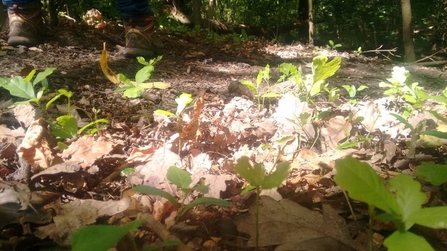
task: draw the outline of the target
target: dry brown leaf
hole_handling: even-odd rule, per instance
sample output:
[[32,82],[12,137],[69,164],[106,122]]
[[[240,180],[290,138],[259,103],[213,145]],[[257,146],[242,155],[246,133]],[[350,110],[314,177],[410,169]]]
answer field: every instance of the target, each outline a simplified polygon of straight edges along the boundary
[[200,116],[204,107],[205,101],[205,92],[202,92],[202,93],[197,99],[194,105],[193,113],[191,119],[189,123],[183,126],[181,134],[181,138],[184,139],[193,139],[197,142],[201,137],[202,132],[200,130]]
[[52,165],[60,162],[60,158],[54,155],[52,149],[50,142],[52,138],[47,128],[48,128],[45,122],[41,118],[31,123],[28,129],[22,142],[19,146],[17,150],[17,154],[24,159],[31,165],[34,172],[37,172],[43,169],[47,168]]
[[152,155],[154,153],[155,149],[154,145],[152,143],[147,146],[141,147],[134,147],[131,152],[129,156],[126,160],[126,162],[132,163],[137,162],[144,162],[148,160]]
[[326,146],[326,149],[329,150],[333,149],[338,146],[338,143],[349,136],[352,128],[352,125],[347,121],[345,117],[341,116],[337,116],[332,118],[327,122],[326,126],[321,129],[321,136],[325,139],[322,143],[322,145]]
[[76,162],[80,164],[84,168],[91,166],[97,159],[102,157],[110,153],[113,149],[113,142],[108,141],[106,138],[102,137],[95,139],[95,137],[90,135],[84,135],[74,142],[66,149],[63,152],[61,156],[64,159]]

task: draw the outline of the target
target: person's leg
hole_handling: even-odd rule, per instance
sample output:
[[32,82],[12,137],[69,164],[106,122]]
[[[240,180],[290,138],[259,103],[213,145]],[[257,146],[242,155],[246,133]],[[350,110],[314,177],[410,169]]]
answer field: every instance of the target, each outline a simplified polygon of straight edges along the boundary
[[154,18],[149,5],[148,0],[117,0],[117,8],[120,12],[124,21],[126,41],[125,56],[129,57],[142,56],[147,56],[149,57],[153,55],[153,41],[151,37],[154,29]]
[[8,7],[8,11],[9,25],[10,31],[8,35],[8,44],[14,46],[18,45],[31,46],[38,44],[40,41],[40,34],[43,29],[43,22],[41,12],[41,5],[40,0],[2,0],[3,4]]

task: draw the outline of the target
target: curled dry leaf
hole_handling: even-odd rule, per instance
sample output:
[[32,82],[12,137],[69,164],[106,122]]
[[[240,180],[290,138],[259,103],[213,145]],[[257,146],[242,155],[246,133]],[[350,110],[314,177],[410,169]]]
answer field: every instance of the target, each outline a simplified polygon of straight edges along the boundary
[[40,118],[32,123],[28,129],[22,142],[19,146],[17,150],[17,154],[29,163],[32,167],[32,172],[37,172],[59,162],[60,160],[57,156],[53,154],[52,147],[50,143],[52,138],[48,130],[46,123]]

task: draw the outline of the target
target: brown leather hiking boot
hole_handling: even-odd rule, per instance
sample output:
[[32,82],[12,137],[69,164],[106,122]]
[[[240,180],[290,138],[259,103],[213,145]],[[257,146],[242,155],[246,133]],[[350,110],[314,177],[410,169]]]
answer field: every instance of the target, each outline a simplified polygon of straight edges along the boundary
[[12,46],[22,45],[27,46],[33,46],[41,42],[41,33],[44,27],[41,11],[40,3],[35,3],[37,4],[33,4],[22,6],[18,6],[14,4],[13,7],[8,7],[8,14],[10,31],[8,35],[8,44]]
[[154,21],[153,17],[147,17],[141,18],[129,19],[124,21],[125,32],[125,36],[126,40],[124,54],[127,57],[134,57],[138,56],[149,57],[153,56],[153,50],[154,42],[151,36],[154,31]]

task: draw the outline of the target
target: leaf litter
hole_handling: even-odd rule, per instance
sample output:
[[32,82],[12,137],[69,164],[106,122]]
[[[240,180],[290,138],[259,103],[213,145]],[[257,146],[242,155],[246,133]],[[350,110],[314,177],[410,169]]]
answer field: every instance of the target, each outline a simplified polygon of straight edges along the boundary
[[[260,245],[271,250],[364,250],[367,231],[351,229],[354,222],[364,229],[367,225],[365,206],[356,202],[353,206],[358,222],[353,221],[342,192],[333,181],[335,161],[349,155],[362,159],[371,165],[384,178],[403,172],[411,172],[415,162],[423,160],[439,160],[440,154],[423,146],[432,145],[443,146],[445,139],[437,140],[425,135],[417,141],[417,152],[414,160],[408,161],[405,157],[410,131],[391,115],[393,99],[381,97],[382,91],[375,87],[389,76],[391,66],[378,59],[349,56],[343,59],[341,68],[329,82],[340,86],[353,79],[370,87],[367,91],[370,96],[353,104],[344,99],[332,102],[321,100],[311,103],[299,99],[289,94],[296,88],[287,81],[278,84],[274,92],[283,93],[281,98],[259,109],[255,99],[239,82],[244,79],[254,79],[257,71],[273,59],[282,62],[278,55],[301,55],[294,63],[303,65],[304,71],[311,72],[309,65],[313,55],[310,49],[299,46],[286,48],[259,44],[246,45],[255,47],[216,51],[196,41],[202,48],[195,50],[184,40],[185,46],[166,36],[172,49],[156,67],[155,81],[171,82],[173,89],[146,91],[141,99],[129,101],[112,92],[115,87],[107,82],[97,66],[102,43],[95,40],[98,48],[86,47],[79,50],[79,61],[60,63],[61,67],[52,80],[58,84],[74,86],[77,99],[82,101],[73,106],[82,111],[91,111],[91,107],[99,107],[113,124],[99,132],[99,136],[80,136],[68,141],[68,149],[58,151],[55,140],[49,136],[47,124],[39,118],[39,111],[29,110],[30,105],[17,105],[12,114],[2,107],[2,121],[9,127],[1,126],[1,178],[2,194],[0,202],[1,222],[6,238],[2,244],[13,245],[9,240],[15,236],[18,228],[28,226],[27,234],[49,239],[61,245],[67,245],[71,234],[80,227],[97,223],[121,226],[137,216],[146,220],[140,236],[165,240],[177,235],[186,244],[179,249],[190,250],[212,247],[219,249],[243,249],[254,245],[254,222],[253,193],[239,194],[246,183],[235,174],[235,163],[239,157],[244,156],[271,169],[277,160],[290,162],[290,175],[280,188],[263,191],[262,204],[260,208]],[[170,166],[177,166],[191,174],[193,184],[202,183],[209,187],[208,197],[227,199],[233,204],[230,208],[208,207],[196,207],[176,221],[176,212],[171,203],[164,198],[135,193],[129,188],[139,185],[151,185],[179,197],[179,191],[165,177]],[[152,106],[174,111],[174,101],[179,92],[193,92],[196,101],[180,117],[181,132],[171,117],[152,115]],[[110,52],[110,67],[117,72],[132,72],[138,66],[132,63],[121,64],[119,52]],[[442,128],[444,122],[429,113],[422,113],[408,121],[415,127],[423,120],[432,120],[437,128]],[[434,82],[432,69],[420,69],[411,67],[414,76]],[[39,50],[30,50],[18,56],[39,62]],[[63,47],[50,42],[49,47],[67,57]],[[9,66],[0,72],[6,76],[19,72]],[[358,135],[370,134],[371,141],[356,141]],[[312,120],[313,115],[328,111],[328,116]],[[131,167],[134,171],[121,177],[121,171]],[[200,193],[192,193],[187,202],[200,197]],[[381,245],[380,234],[376,232],[377,247]],[[437,198],[435,192],[427,188],[431,198]],[[5,106],[12,105],[2,96]],[[95,67],[89,67],[87,62],[94,62]],[[54,55],[52,66],[58,62]],[[346,145],[346,149],[337,149],[341,145]],[[235,61],[236,54],[243,55]],[[59,104],[59,110],[67,106]],[[380,230],[386,226],[375,226]],[[1,61],[11,60],[5,57]]]

